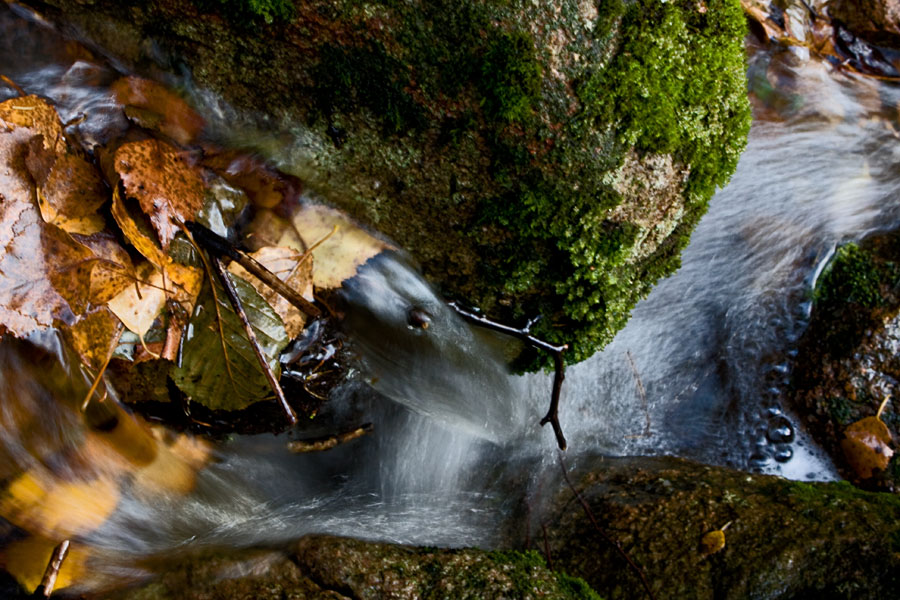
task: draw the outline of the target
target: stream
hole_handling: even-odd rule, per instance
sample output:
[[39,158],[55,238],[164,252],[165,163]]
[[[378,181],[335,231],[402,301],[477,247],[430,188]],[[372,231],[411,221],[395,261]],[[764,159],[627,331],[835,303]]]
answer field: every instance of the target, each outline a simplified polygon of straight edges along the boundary
[[[629,323],[603,351],[568,371],[561,404],[561,423],[570,444],[566,459],[573,466],[581,454],[669,454],[802,480],[834,480],[836,470],[802,430],[801,419],[786,408],[791,356],[810,315],[810,287],[837,244],[900,225],[897,195],[900,146],[893,124],[900,98],[897,86],[835,70],[802,50],[756,49],[750,59],[750,85],[756,111],[748,145],[730,184],[716,194],[683,255],[683,266],[636,307]],[[314,531],[414,544],[491,547],[501,543],[521,497],[539,497],[542,473],[559,468],[553,431],[538,425],[550,395],[550,375],[510,376],[492,350],[492,337],[463,323],[400,256],[384,256],[368,265],[346,292],[351,311],[367,317],[349,321],[350,335],[362,355],[363,375],[337,389],[324,416],[337,422],[360,414],[374,424],[374,434],[324,453],[293,456],[284,451],[284,438],[267,435],[234,438],[220,449],[220,462],[203,470],[197,491],[186,499],[147,501],[126,496],[113,516],[86,539],[118,558],[108,568],[129,570],[134,558],[185,547],[277,543]],[[115,68],[79,51],[46,26],[3,5],[0,9],[0,71],[29,91],[53,99],[64,121],[86,115],[76,127],[81,138],[96,143],[128,122],[106,87],[120,75]],[[245,144],[255,135],[201,90],[189,90],[216,136]],[[403,326],[409,303],[428,307],[435,321],[425,338]],[[291,140],[270,156],[281,169],[291,172]],[[16,93],[0,85],[0,102]]]

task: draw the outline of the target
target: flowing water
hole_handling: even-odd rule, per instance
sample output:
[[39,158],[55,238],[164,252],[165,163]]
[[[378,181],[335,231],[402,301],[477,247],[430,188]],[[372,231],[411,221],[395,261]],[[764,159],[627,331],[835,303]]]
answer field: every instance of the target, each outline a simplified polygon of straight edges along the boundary
[[[799,51],[756,51],[749,67],[757,117],[747,149],[730,184],[716,195],[684,254],[682,268],[635,308],[630,323],[605,350],[567,372],[560,415],[573,463],[581,453],[669,454],[803,479],[830,479],[836,475],[828,460],[819,453],[785,405],[791,355],[810,313],[809,289],[836,244],[900,224],[896,193],[900,146],[894,125],[900,94],[895,86],[841,73]],[[419,544],[489,546],[498,542],[518,501],[535,490],[542,470],[556,468],[554,435],[537,424],[549,400],[550,378],[545,374],[517,377],[506,375],[491,336],[463,324],[401,256],[385,255],[365,268],[345,293],[351,309],[348,324],[366,374],[336,391],[323,417],[337,423],[363,417],[376,425],[373,435],[325,453],[305,455],[286,454],[283,437],[259,436],[238,438],[221,447],[219,463],[203,471],[198,491],[186,499],[148,501],[127,497],[116,512],[88,541],[125,559],[185,546],[270,543],[317,531]],[[83,112],[88,118],[74,128],[84,140],[102,142],[106,132],[128,126],[105,86],[118,76],[114,69],[75,51],[46,28],[0,7],[0,70],[29,91],[53,98],[65,121]],[[205,99],[213,131],[225,138],[247,140],[251,134],[210,107],[222,105],[195,89],[194,98]],[[405,327],[410,306],[425,308],[434,321],[427,331]],[[292,146],[287,142],[272,159],[290,171]],[[15,94],[0,86],[0,100]]]

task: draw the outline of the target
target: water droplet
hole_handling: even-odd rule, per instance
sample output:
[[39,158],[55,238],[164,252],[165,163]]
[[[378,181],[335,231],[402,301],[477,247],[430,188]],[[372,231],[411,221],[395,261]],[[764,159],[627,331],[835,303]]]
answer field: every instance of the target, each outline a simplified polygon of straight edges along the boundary
[[767,439],[773,443],[789,443],[793,441],[794,437],[794,430],[788,419],[783,416],[779,416],[770,420],[769,427],[766,434]]
[[774,455],[775,460],[780,463],[784,463],[790,461],[793,456],[793,451],[791,447],[787,445],[779,445],[776,449]]

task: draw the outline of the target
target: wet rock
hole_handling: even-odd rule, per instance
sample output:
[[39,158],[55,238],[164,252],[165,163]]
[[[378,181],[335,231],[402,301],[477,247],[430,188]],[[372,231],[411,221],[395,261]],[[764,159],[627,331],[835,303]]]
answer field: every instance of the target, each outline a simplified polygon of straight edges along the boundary
[[832,18],[840,20],[853,32],[864,39],[872,43],[893,48],[900,48],[900,0],[831,0],[828,4],[828,13]]
[[[609,541],[614,539],[643,571],[655,597],[687,599],[858,598],[874,599],[899,596],[900,590],[900,561],[896,540],[899,533],[900,499],[894,494],[864,492],[847,483],[803,483],[694,463],[681,459],[663,458],[579,459],[571,479],[590,507],[592,518],[587,515],[566,486],[550,498],[532,527],[536,547],[548,547],[553,567],[582,578],[604,598],[646,598],[640,578]],[[700,543],[708,533],[724,528],[724,547],[713,553],[705,552]],[[603,531],[593,526],[592,517]]]
[[[543,314],[532,333],[554,342],[573,342],[566,359],[580,361],[609,341],[653,284],[679,266],[679,255],[714,190],[732,174],[749,126],[743,59],[744,18],[738,0],[675,0],[663,3],[554,1],[361,3],[347,0],[266,3],[157,0],[122,5],[111,0],[24,0],[137,70],[172,81],[172,72],[220,96],[236,109],[227,125],[249,124],[268,135],[258,145],[315,191],[398,241],[421,262],[427,276],[441,285],[443,291],[509,323]],[[256,14],[252,8],[279,7]]]
[[[900,297],[897,285],[900,280],[900,234],[892,233],[871,237],[858,244],[849,244],[840,248],[818,281],[810,324],[800,343],[793,374],[792,404],[805,419],[814,436],[830,453],[845,476],[858,480],[861,476],[851,468],[841,444],[848,426],[867,417],[875,417],[885,397],[897,397],[900,378]],[[894,440],[900,439],[900,408],[892,400],[887,402],[880,418]],[[886,470],[865,483],[869,486],[891,489],[896,487],[896,458]]]

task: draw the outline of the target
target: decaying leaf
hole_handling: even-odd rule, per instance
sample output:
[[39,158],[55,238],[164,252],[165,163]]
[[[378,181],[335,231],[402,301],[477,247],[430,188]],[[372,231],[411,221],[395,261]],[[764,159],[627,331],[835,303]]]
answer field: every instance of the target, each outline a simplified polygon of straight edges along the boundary
[[[194,311],[182,346],[182,365],[172,371],[172,378],[181,390],[194,400],[214,409],[238,410],[271,396],[271,391],[241,324],[218,283],[215,298],[207,282]],[[276,377],[280,374],[280,365],[277,358],[289,341],[280,318],[250,284],[237,277],[232,276],[240,299],[262,348]],[[222,316],[223,339],[220,333],[217,313]]]
[[731,521],[719,529],[708,532],[702,536],[700,543],[700,548],[701,556],[705,557],[718,552],[724,549],[726,543],[725,538],[725,531],[731,523]]
[[185,221],[193,220],[203,205],[205,190],[204,178],[200,169],[191,165],[185,153],[163,142],[153,139],[123,144],[115,153],[115,169],[120,177],[127,195],[137,199],[142,209],[149,218],[156,232],[163,251],[167,250],[173,238],[180,229],[174,219]]
[[393,247],[370,234],[337,210],[322,205],[306,204],[298,208],[292,218],[292,222],[307,248],[319,243],[313,251],[313,285],[320,289],[333,289],[339,287],[343,281],[356,275],[358,268],[374,256]]
[[848,464],[859,479],[870,479],[875,473],[875,469],[885,471],[894,452],[890,446],[892,437],[888,428],[877,416],[864,418],[848,426],[844,433],[844,437],[841,442],[841,446]]
[[105,203],[109,195],[96,169],[84,159],[71,153],[56,156],[48,170],[33,166],[36,161],[30,160],[26,161],[37,185],[37,198],[41,214],[45,222],[56,225],[68,233],[89,235],[102,231],[106,222],[96,211]]
[[91,272],[90,285],[90,294],[91,302],[97,305],[104,304],[116,296],[126,287],[136,281],[136,275],[129,255],[119,244],[112,234],[102,232],[87,236],[78,236],[77,240],[92,251],[96,258],[96,262]]
[[[314,300],[313,296],[312,273],[313,269],[311,257],[287,247],[264,247],[250,255],[302,296],[311,302]],[[294,339],[303,329],[306,322],[305,316],[300,310],[243,268],[237,262],[229,264],[229,271],[250,283],[282,319],[289,338]]]
[[43,148],[55,155],[64,153],[66,149],[66,143],[63,137],[63,130],[61,121],[55,109],[46,101],[36,96],[31,95],[12,99],[0,103],[0,129],[12,130],[23,129],[29,131],[31,135],[41,136]]
[[167,88],[153,81],[133,76],[118,79],[111,87],[117,98],[125,107],[126,116],[146,128],[157,130],[181,144],[188,145],[194,141],[205,125],[203,118],[197,113],[180,97]]
[[154,265],[161,269],[171,262],[171,258],[160,248],[158,243],[146,232],[141,228],[135,218],[131,215],[118,187],[113,188],[111,211],[112,215],[125,237],[134,247],[142,255]]
[[96,371],[104,364],[112,350],[113,344],[117,343],[121,322],[106,306],[98,306],[86,313],[81,319],[65,332],[70,343],[85,365]]
[[204,160],[204,164],[215,171],[231,184],[238,186],[246,192],[254,206],[258,208],[272,208],[280,204],[291,204],[299,198],[302,188],[299,180],[275,170],[257,158],[237,151],[227,151],[208,155]]

